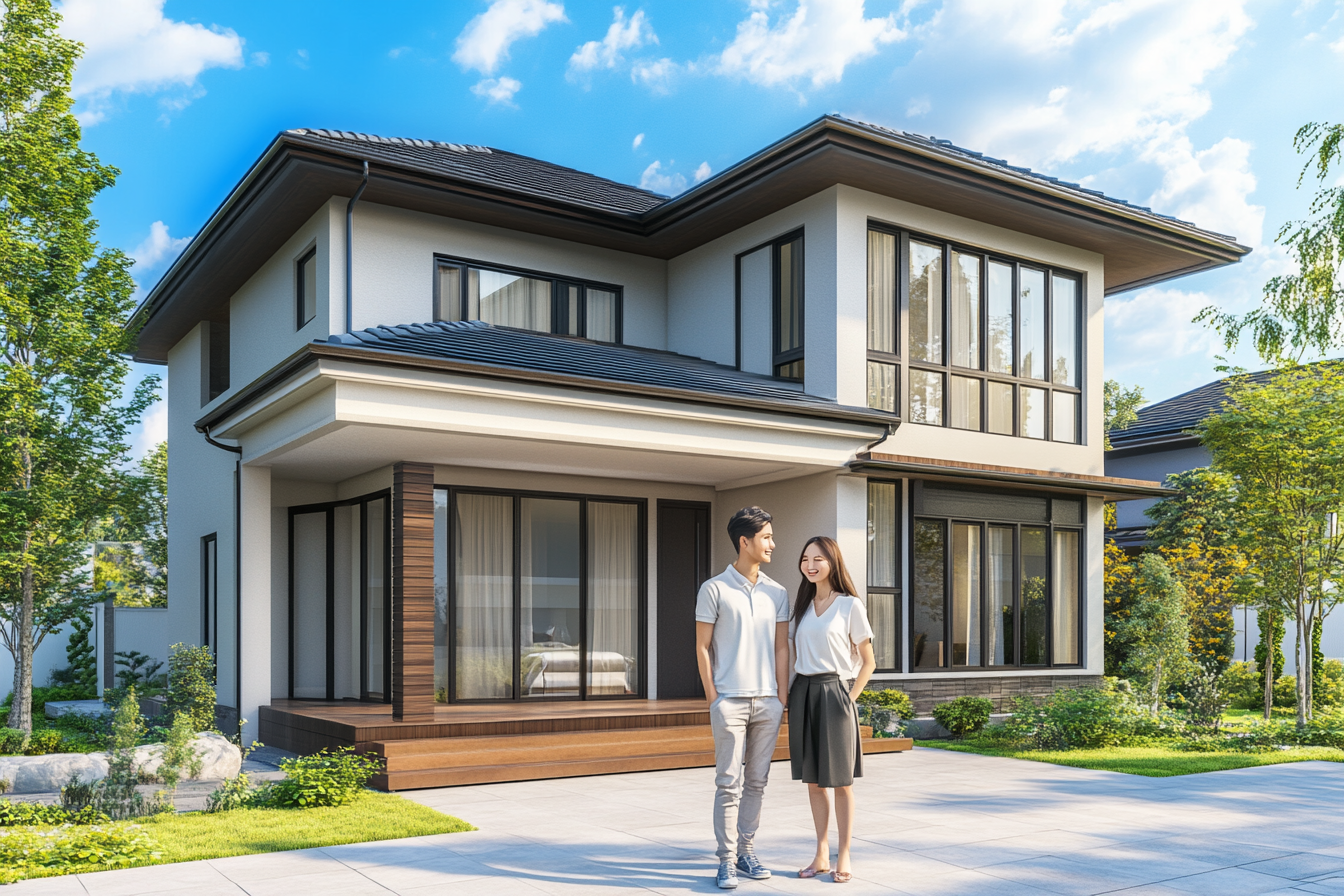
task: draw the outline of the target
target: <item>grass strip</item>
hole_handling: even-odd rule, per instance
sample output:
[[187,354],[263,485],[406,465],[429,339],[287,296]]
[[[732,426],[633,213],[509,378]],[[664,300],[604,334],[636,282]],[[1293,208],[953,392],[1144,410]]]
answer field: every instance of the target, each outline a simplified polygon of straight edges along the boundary
[[1327,747],[1305,747],[1261,753],[1219,752],[1206,753],[1185,751],[1163,746],[1144,746],[1052,751],[1038,751],[997,748],[944,740],[917,740],[916,746],[982,755],[1042,762],[1059,765],[1153,777],[1166,777],[1259,766],[1314,760],[1344,762],[1344,750]]
[[[345,806],[302,809],[241,809],[220,813],[197,812],[162,815],[136,821],[153,840],[160,855],[159,859],[133,863],[134,867],[374,841],[387,840],[475,830],[469,823],[393,794],[366,791]],[[93,871],[85,866],[27,874],[36,877]]]

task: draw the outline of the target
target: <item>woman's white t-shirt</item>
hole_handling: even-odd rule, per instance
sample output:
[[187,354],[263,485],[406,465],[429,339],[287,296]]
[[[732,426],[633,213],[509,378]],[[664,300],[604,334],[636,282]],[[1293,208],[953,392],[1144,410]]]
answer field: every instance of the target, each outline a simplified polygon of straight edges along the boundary
[[836,595],[824,612],[818,617],[813,603],[796,623],[792,633],[796,655],[796,673],[804,675],[837,673],[843,678],[854,678],[860,667],[856,646],[873,636],[864,604],[858,598],[847,595]]

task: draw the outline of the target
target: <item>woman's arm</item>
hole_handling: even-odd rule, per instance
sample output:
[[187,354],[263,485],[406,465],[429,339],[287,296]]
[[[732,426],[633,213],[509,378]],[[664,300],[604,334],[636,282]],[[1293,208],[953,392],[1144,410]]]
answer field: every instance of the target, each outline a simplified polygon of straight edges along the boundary
[[862,665],[856,679],[850,695],[852,701],[857,702],[857,698],[862,692],[869,680],[876,667],[871,638],[866,638],[857,646],[861,657]]

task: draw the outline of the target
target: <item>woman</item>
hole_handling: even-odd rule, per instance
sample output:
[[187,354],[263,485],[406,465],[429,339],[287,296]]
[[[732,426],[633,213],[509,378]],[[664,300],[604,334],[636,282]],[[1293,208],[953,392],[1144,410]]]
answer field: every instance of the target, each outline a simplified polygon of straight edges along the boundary
[[[855,701],[875,669],[871,630],[863,603],[858,597],[835,540],[817,535],[806,543],[799,561],[802,577],[790,623],[796,678],[790,689],[788,708],[789,743],[793,778],[807,784],[818,844],[813,861],[798,874],[808,879],[830,871],[833,882],[842,883],[851,880],[850,851],[854,810],[852,780],[862,774],[862,758]],[[828,789],[834,789],[839,845],[835,869],[831,871],[828,835],[830,804]]]

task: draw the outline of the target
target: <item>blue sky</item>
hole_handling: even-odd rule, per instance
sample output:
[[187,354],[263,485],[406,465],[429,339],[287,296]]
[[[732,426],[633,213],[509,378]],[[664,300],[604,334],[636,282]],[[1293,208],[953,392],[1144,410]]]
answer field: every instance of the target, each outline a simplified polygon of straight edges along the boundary
[[[1241,311],[1256,306],[1265,279],[1288,268],[1273,239],[1282,223],[1305,214],[1309,194],[1295,187],[1301,164],[1291,148],[1293,131],[1308,120],[1344,120],[1344,2],[967,0],[653,0],[622,4],[544,0],[367,3],[164,0],[64,0],[65,32],[87,45],[74,85],[86,145],[123,174],[95,203],[102,240],[137,257],[136,279],[147,290],[280,129],[309,126],[491,145],[670,193],[687,188],[828,111],[942,138],[1234,235],[1256,251],[1238,266],[1107,299],[1106,373],[1160,400],[1213,378],[1221,343],[1191,317],[1208,304]],[[137,451],[163,436],[162,403],[137,438]],[[1243,349],[1230,360],[1254,368],[1255,356]]]

